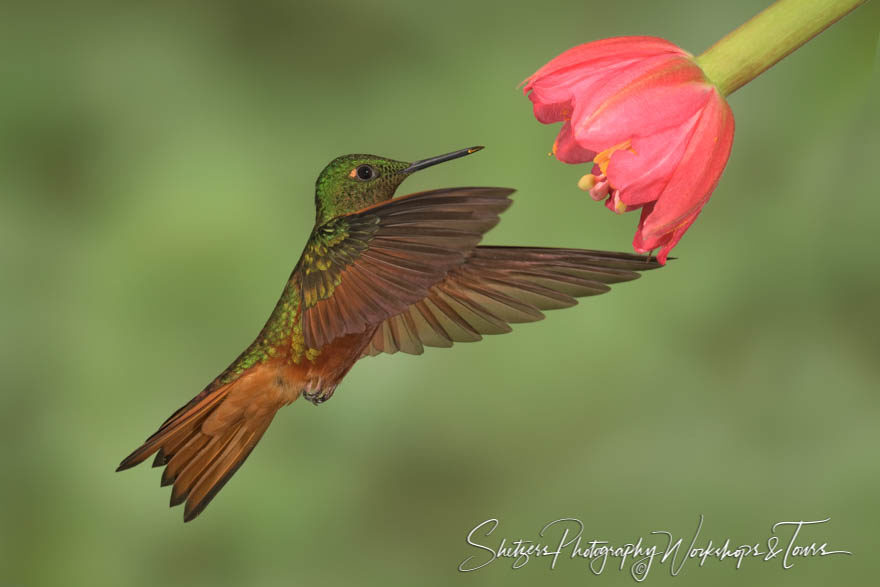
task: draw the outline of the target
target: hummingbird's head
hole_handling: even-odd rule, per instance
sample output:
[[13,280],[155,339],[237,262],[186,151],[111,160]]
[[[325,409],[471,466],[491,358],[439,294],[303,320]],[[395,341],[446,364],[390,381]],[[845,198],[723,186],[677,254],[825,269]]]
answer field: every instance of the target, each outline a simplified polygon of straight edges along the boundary
[[387,200],[391,199],[399,185],[413,172],[481,150],[483,146],[477,146],[414,162],[405,162],[367,154],[353,154],[340,156],[329,163],[320,174],[316,183],[316,224],[320,225],[337,216],[344,215]]

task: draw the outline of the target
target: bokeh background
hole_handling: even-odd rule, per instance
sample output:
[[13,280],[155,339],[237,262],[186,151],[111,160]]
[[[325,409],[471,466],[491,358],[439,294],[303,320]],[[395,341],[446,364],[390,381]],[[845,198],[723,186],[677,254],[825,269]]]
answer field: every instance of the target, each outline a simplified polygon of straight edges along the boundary
[[0,30],[0,302],[2,473],[0,488],[0,585],[434,585],[633,584],[627,574],[611,569],[594,578],[582,562],[537,560],[514,572],[506,559],[475,573],[458,573],[459,562],[479,552],[464,543],[468,530],[488,517],[502,520],[494,538],[534,538],[546,522],[569,515],[585,520],[588,536],[623,543],[663,528],[689,539],[700,514],[706,515],[703,537],[745,543],[765,541],[774,521],[833,518],[804,538],[855,552],[854,556],[807,560],[784,572],[778,562],[688,564],[676,579],[657,566],[647,580],[660,585],[814,585],[871,583],[878,570],[880,403],[878,348],[878,263],[878,4],[864,7],[731,98],[738,128],[731,161],[716,193],[667,268],[508,335],[419,356],[385,356],[360,362],[327,405],[298,404],[283,410],[244,468],[197,521],[186,526],[147,465],[121,475],[113,472],[118,461],[228,364],[259,330],[299,254],[313,219],[313,179],[339,153],[370,152],[411,160],[474,144],[488,145],[479,155],[422,173],[404,185],[409,190],[467,184],[516,186],[515,202],[487,242],[629,250],[637,215],[614,216],[574,187],[583,170],[547,157],[556,129],[538,124],[516,85],[548,59],[577,43],[620,34],[656,34],[698,53],[766,5],[764,0],[722,1],[360,2],[211,2],[4,4]]

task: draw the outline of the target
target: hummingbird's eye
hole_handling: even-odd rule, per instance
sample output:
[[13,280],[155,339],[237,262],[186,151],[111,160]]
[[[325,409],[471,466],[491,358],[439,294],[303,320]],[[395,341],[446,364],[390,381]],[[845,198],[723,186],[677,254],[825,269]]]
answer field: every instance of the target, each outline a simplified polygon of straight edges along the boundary
[[355,169],[357,178],[362,181],[367,181],[374,178],[376,175],[374,168],[369,165],[361,165]]

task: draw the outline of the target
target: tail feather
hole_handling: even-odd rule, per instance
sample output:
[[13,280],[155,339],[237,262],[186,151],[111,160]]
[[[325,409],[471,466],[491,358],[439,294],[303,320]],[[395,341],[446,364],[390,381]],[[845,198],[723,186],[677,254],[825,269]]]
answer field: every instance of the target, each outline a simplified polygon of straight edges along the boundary
[[243,463],[262,436],[270,421],[269,419],[260,429],[248,431],[240,429],[227,445],[224,450],[193,486],[190,491],[189,498],[185,511],[185,521],[193,519],[205,508]]
[[154,465],[166,459],[169,450],[176,447],[185,442],[192,430],[199,426],[209,412],[223,399],[228,391],[228,385],[208,393],[201,393],[165,421],[158,431],[149,437],[145,442],[122,461],[116,470],[121,471],[132,467],[142,462],[161,448],[166,447],[156,458]]
[[179,477],[184,474],[185,470],[190,466],[215,438],[200,433],[194,433],[190,439],[184,446],[180,452],[172,456],[163,474],[162,484],[166,485],[175,484],[175,492],[179,493],[185,484],[186,479],[181,479],[178,484]]
[[187,462],[178,476],[175,480],[171,496],[171,506],[177,505],[186,499],[194,486],[206,472],[211,465],[219,456],[232,437],[240,430],[240,426],[229,430],[217,437],[206,437],[209,439],[192,459]]
[[146,442],[124,459],[117,470],[127,469],[140,463],[155,453],[153,466],[165,466],[160,482],[162,486],[173,485],[170,501],[172,507],[185,502],[184,521],[190,521],[200,514],[247,458],[270,424],[278,409],[295,398],[288,389],[280,387],[274,370],[263,365],[254,368],[232,383],[203,392],[169,418]]

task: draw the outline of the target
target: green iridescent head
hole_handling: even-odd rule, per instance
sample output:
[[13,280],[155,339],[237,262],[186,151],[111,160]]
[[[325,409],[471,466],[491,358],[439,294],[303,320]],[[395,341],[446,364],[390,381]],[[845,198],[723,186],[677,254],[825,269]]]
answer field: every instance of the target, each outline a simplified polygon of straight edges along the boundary
[[399,185],[413,172],[481,150],[483,146],[477,146],[410,163],[367,154],[351,154],[338,157],[329,163],[320,174],[316,183],[316,224],[320,225],[337,216],[344,215],[381,202],[391,199]]

